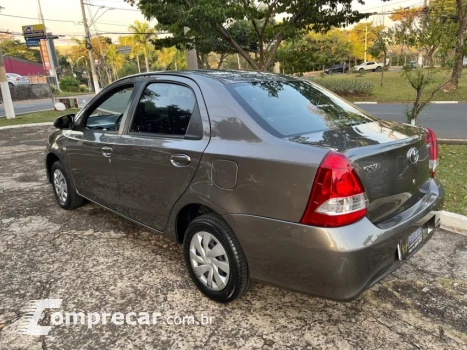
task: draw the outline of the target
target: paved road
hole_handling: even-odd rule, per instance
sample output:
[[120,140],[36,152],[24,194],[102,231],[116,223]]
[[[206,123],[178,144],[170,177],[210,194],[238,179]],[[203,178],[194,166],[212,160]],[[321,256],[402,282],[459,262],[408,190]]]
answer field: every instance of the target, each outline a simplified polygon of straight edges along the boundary
[[[53,127],[30,127],[0,131],[0,349],[16,350],[95,349],[282,349],[286,348],[345,349],[467,349],[467,236],[441,230],[418,252],[399,269],[371,288],[356,300],[348,303],[337,303],[256,283],[242,299],[227,305],[216,303],[202,296],[190,280],[184,265],[181,246],[160,236],[152,234],[108,211],[89,203],[74,211],[61,210],[56,203],[51,187],[46,183],[42,161],[45,138]],[[94,312],[104,313],[160,312],[159,324],[116,325],[108,321],[90,328],[86,325],[53,325],[49,336],[18,335],[18,328],[26,319],[29,300],[64,299],[59,309],[44,310],[41,325],[48,325],[51,313]],[[203,315],[211,318],[212,324],[170,324],[169,316],[191,316],[200,323]]]
[[[52,101],[49,97],[49,99],[34,100],[22,101],[14,103],[15,112],[18,114],[23,113],[28,113],[36,111],[51,109],[53,108]],[[89,102],[94,96],[93,94],[89,95],[83,95],[77,96],[79,105],[82,106]],[[4,105],[0,103],[0,117],[5,117],[5,112]]]
[[[418,124],[423,126],[432,128],[436,133],[439,138],[463,139],[467,138],[467,103],[461,103],[459,104],[433,104],[426,107],[421,113]],[[404,111],[408,104],[359,104],[358,106],[364,110],[381,119],[402,122],[406,122]],[[15,106],[16,113],[22,113],[53,108],[50,98],[46,100],[17,102]],[[78,97],[79,104],[83,105],[90,101],[94,95],[83,95]],[[2,104],[0,107],[0,116],[4,116],[5,114]]]
[[[420,114],[418,124],[422,126],[432,128],[436,133],[439,138],[462,139],[467,139],[467,103],[461,103],[457,104],[432,104],[426,107]],[[405,104],[359,104],[358,106],[364,110],[381,119],[402,122],[406,122],[404,111],[407,105]]]

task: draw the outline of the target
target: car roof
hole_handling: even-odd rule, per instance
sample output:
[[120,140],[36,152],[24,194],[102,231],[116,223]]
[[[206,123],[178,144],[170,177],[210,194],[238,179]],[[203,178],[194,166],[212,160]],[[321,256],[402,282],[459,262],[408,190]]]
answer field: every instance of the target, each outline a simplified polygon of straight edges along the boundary
[[161,76],[166,75],[177,76],[181,76],[193,78],[199,77],[211,79],[218,81],[224,84],[238,83],[242,82],[269,81],[277,81],[298,80],[289,76],[288,76],[266,72],[235,70],[182,70],[178,71],[164,71],[135,74],[121,79],[133,78],[143,76]]

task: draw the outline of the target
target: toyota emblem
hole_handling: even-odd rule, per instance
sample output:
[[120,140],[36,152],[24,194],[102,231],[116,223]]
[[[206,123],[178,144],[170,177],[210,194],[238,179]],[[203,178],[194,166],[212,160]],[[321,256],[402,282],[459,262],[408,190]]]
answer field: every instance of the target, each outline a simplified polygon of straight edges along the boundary
[[411,164],[415,164],[418,162],[419,158],[419,153],[417,149],[416,148],[412,148],[408,151],[407,155],[407,159]]

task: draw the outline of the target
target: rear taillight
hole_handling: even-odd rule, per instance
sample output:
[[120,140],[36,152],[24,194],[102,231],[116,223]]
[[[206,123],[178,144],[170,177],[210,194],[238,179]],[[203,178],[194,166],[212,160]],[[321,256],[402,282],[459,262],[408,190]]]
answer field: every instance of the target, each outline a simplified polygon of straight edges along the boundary
[[426,137],[426,142],[428,150],[429,160],[429,165],[432,175],[432,177],[435,177],[436,171],[436,169],[439,163],[438,158],[438,145],[437,138],[433,130],[428,128],[425,129]]
[[322,161],[317,171],[306,209],[299,223],[310,225],[326,227],[335,227],[347,225],[355,222],[363,218],[366,214],[367,201],[364,188],[358,176],[345,155],[335,152],[329,152]]
[[17,76],[16,81],[20,81],[20,78],[18,77]]

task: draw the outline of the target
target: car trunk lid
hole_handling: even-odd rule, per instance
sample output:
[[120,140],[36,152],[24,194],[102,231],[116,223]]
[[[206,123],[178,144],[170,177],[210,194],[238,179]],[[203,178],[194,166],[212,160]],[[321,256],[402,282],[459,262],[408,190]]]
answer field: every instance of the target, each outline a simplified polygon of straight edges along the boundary
[[312,133],[305,135],[290,137],[289,140],[300,143],[323,147],[344,153],[348,157],[356,171],[365,189],[368,199],[367,218],[374,223],[382,221],[407,209],[418,201],[425,195],[431,173],[424,129],[404,124],[382,121],[376,121],[369,123]]

